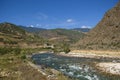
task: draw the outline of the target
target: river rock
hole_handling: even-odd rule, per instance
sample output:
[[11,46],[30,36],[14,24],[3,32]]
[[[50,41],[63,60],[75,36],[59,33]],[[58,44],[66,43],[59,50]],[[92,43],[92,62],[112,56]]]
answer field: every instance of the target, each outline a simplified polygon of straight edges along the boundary
[[99,63],[96,65],[97,69],[101,70],[103,72],[112,74],[116,75],[120,75],[120,63]]

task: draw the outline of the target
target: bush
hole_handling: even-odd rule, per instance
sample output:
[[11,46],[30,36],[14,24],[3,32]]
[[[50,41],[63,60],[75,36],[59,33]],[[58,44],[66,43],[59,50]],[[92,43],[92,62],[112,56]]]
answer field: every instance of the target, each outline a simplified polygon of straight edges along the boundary
[[7,47],[4,47],[0,48],[0,54],[2,55],[10,53],[15,54],[20,54],[21,53],[21,49],[19,48],[13,48],[9,47],[5,48]]
[[21,49],[19,48],[13,48],[14,54],[16,54],[16,55],[21,53]]
[[63,48],[62,46],[63,50],[63,52],[67,53],[70,52],[70,49],[68,44],[63,44]]
[[21,57],[21,59],[26,59],[26,55],[24,54],[22,54]]
[[64,50],[65,53],[69,53],[70,51],[70,50],[67,46]]
[[14,50],[11,48],[2,47],[1,49],[0,47],[0,54],[2,55],[10,53]]
[[54,46],[56,47],[52,50],[56,53],[61,52],[65,52],[66,53],[70,52],[70,49],[68,44],[64,43],[62,44],[61,42],[61,44]]

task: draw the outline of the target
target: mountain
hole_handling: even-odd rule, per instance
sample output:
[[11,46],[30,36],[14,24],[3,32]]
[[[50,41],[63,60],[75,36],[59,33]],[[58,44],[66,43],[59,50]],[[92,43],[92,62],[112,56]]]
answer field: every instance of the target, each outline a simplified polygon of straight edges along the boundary
[[44,40],[41,38],[33,34],[26,31],[20,27],[14,24],[8,23],[4,22],[6,23],[0,23],[0,46],[3,47],[10,47],[8,46],[17,47],[39,47],[39,45],[42,45]]
[[29,32],[38,32],[43,30],[47,30],[43,28],[32,27],[20,26],[18,26],[25,30]]
[[86,35],[87,34],[78,31],[65,29],[59,29],[61,28],[55,29],[48,29],[50,30],[38,28],[33,27],[32,29],[32,27],[28,27],[20,26],[10,23],[4,22],[6,23],[0,23],[0,45],[4,47],[8,46],[9,48],[9,46],[16,47],[16,46],[21,47],[36,47],[43,46],[43,44],[47,42],[47,43],[54,44],[54,45],[58,44],[58,45],[63,43],[72,44],[73,44],[78,41],[78,40],[84,38],[82,37]]
[[116,6],[106,12],[102,20],[97,24],[95,28],[94,28],[89,32],[87,33],[87,37],[86,35],[81,41],[80,39],[78,43],[76,43],[75,47],[76,45],[77,49],[92,49],[107,50],[120,50],[120,1]]
[[92,29],[88,28],[75,28],[70,30],[74,30],[84,32],[88,32]]
[[26,35],[26,31],[22,29],[19,27],[18,27],[15,25],[14,24],[5,22],[6,23],[0,23],[0,32],[3,33],[7,34],[20,35],[24,35],[22,34]]
[[77,41],[84,36],[85,36],[85,33],[82,32],[86,32],[90,29],[86,28],[82,29],[83,28],[76,29],[78,28],[74,29],[64,29],[60,28],[54,29],[46,29],[40,28],[32,27],[18,26],[21,28],[29,32],[34,33],[34,34],[39,36],[45,39],[46,39],[51,42],[57,42],[55,43],[60,42],[64,42],[73,43]]
[[57,29],[43,30],[36,33],[37,34],[42,37],[49,40],[51,42],[55,42],[59,43],[60,42],[64,42],[73,43],[77,41],[84,36],[85,36],[85,34],[81,32],[75,31],[74,30],[62,29],[59,28]]

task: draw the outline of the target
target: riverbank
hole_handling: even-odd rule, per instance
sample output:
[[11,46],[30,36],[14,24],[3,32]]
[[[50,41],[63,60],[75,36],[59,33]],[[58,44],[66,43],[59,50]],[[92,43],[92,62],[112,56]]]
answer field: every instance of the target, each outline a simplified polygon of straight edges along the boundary
[[13,54],[9,53],[11,54],[0,55],[0,80],[37,80],[42,79],[43,80],[47,80],[46,77],[47,76],[45,76],[39,72],[34,68],[29,65],[28,66],[27,59],[24,59],[20,57],[24,54],[17,54],[19,55]]
[[52,68],[48,67],[44,65],[39,65],[35,64],[31,61],[31,57],[34,55],[39,54],[49,53],[53,53],[54,52],[46,51],[41,51],[37,53],[33,53],[30,55],[26,55],[28,60],[27,61],[28,65],[35,69],[36,70],[43,75],[47,77],[45,78],[48,80],[71,80],[71,79],[64,75],[59,71]]
[[[118,51],[101,51],[87,50],[74,50],[72,51],[67,54],[60,53],[59,55],[63,56],[72,57],[77,57],[92,58],[98,59],[107,58],[111,58],[116,59],[114,58],[120,59],[120,52]],[[114,59],[113,62],[109,63],[110,62],[106,63],[108,62],[104,63],[96,63],[96,66],[95,67],[102,72],[104,72],[110,74],[116,75],[120,75],[120,63],[116,63],[116,62]]]
[[100,57],[105,58],[103,57],[108,58],[120,58],[120,51],[102,51],[88,50],[74,50],[68,53],[69,54],[60,53],[59,55],[63,56],[72,57],[80,57],[93,58],[102,58]]
[[97,69],[102,72],[114,74],[112,75],[120,75],[120,63],[98,63],[96,66]]
[[[95,67],[102,72],[108,73],[109,74],[120,75],[120,63],[118,63],[114,60],[115,58],[120,59],[120,52],[118,51],[114,52],[116,51],[95,51],[91,50],[87,51],[83,50],[75,50],[68,53],[69,54],[61,53],[57,54],[57,55],[69,57],[76,57],[91,58],[100,59],[105,58],[109,58],[113,59],[113,62],[109,63],[110,62],[106,63],[108,62],[104,63],[103,63],[99,62],[101,63],[96,63]],[[43,54],[48,52],[44,51],[42,52],[36,53],[35,53],[32,55],[37,54],[41,54],[44,53]]]
[[42,74],[42,75],[46,76],[47,80],[58,80],[58,74],[60,74],[60,72],[54,69],[48,68],[45,67],[41,65],[37,65],[29,61],[28,60],[28,65],[32,67]]

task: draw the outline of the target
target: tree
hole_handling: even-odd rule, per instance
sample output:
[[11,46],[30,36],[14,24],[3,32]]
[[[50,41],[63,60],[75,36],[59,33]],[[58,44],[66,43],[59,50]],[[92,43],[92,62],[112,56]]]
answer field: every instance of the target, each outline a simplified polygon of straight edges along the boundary
[[68,53],[70,52],[70,49],[68,44],[63,44],[63,52]]

